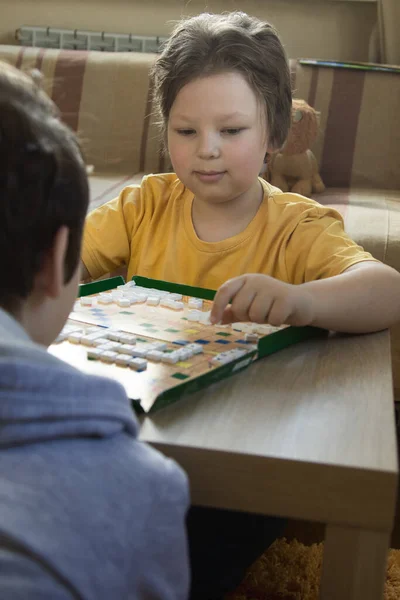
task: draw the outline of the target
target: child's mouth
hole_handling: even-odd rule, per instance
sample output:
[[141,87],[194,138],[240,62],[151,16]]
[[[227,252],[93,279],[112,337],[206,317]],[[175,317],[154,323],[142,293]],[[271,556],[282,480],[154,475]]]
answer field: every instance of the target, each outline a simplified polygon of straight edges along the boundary
[[221,172],[213,171],[208,172],[204,171],[194,171],[195,174],[199,180],[205,183],[215,183],[220,181],[223,177],[225,173],[225,171],[219,171]]

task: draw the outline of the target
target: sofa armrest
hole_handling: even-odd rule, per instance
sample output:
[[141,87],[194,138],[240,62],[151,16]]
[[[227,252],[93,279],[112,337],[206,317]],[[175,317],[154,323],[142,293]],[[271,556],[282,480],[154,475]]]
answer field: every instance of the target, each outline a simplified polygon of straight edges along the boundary
[[400,88],[400,72],[376,71],[302,64],[298,60],[296,72],[295,96],[304,99],[317,110],[321,112],[320,135],[313,149],[319,163],[322,177],[328,186],[347,187],[354,186],[387,189],[400,189],[400,112],[399,108]]

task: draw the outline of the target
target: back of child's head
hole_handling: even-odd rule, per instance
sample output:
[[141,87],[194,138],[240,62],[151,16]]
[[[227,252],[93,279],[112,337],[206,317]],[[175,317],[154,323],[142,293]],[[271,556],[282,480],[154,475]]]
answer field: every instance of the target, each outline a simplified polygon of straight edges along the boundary
[[162,127],[165,134],[171,108],[180,89],[192,80],[209,75],[232,71],[240,73],[250,86],[265,110],[268,126],[268,146],[278,149],[284,144],[290,127],[292,98],[289,65],[284,49],[275,29],[269,24],[242,12],[234,12],[225,14],[203,14],[183,20],[176,26],[152,70],[155,103],[160,114]]
[[82,232],[88,204],[88,185],[85,168],[75,136],[59,119],[54,104],[30,77],[0,61],[0,271],[1,275],[0,306],[13,313],[17,311],[20,305],[32,292],[35,276],[41,269],[46,253],[52,246],[57,231],[64,225],[70,230],[64,269],[66,284],[75,273],[79,261]]

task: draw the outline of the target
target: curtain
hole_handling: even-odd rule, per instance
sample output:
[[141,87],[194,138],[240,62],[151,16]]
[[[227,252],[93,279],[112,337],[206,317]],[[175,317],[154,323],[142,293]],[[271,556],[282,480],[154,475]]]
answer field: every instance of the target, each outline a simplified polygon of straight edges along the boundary
[[369,61],[374,62],[383,63],[387,64],[400,65],[400,0],[377,0],[377,23],[371,35],[369,50]]

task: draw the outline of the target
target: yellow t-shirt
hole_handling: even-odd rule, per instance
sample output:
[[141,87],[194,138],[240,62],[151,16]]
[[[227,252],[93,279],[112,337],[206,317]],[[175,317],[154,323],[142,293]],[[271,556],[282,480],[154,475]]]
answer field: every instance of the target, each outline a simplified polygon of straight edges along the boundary
[[87,217],[83,244],[82,259],[91,276],[96,278],[123,265],[128,266],[128,279],[135,275],[215,289],[228,279],[246,273],[263,273],[288,283],[297,284],[337,275],[355,263],[374,259],[344,233],[342,216],[333,209],[324,207],[312,200],[292,193],[283,193],[263,180],[264,197],[257,213],[243,232],[222,241],[206,242],[198,239],[191,218],[193,195],[173,173],[145,176],[140,186],[129,186],[122,190],[119,197],[92,211]]

